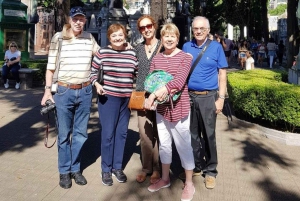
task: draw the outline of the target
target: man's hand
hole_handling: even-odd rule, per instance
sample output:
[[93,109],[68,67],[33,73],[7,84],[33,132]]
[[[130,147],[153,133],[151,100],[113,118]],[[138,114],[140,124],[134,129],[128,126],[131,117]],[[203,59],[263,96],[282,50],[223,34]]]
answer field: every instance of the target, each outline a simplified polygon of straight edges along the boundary
[[42,106],[45,106],[45,102],[49,99],[54,103],[56,102],[54,100],[51,92],[50,89],[46,89],[43,97],[41,103]]
[[215,102],[216,108],[216,114],[217,114],[221,113],[224,105],[224,99],[217,98],[219,99]]

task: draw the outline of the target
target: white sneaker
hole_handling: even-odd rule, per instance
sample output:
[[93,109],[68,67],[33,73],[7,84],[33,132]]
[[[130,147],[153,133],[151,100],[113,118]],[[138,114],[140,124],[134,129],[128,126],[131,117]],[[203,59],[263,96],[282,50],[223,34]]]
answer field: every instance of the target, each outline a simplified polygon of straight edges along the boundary
[[15,88],[18,89],[20,88],[20,82],[18,83],[16,83]]
[[7,79],[7,81],[4,85],[4,86],[6,89],[9,88],[9,81]]

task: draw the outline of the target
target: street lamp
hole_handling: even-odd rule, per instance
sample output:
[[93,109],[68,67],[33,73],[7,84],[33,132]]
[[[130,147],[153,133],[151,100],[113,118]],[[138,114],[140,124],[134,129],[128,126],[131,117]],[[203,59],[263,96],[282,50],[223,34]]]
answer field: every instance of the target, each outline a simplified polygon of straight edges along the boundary
[[200,14],[203,16],[205,16],[206,12],[205,8],[206,10],[207,0],[200,0],[200,12],[201,10]]

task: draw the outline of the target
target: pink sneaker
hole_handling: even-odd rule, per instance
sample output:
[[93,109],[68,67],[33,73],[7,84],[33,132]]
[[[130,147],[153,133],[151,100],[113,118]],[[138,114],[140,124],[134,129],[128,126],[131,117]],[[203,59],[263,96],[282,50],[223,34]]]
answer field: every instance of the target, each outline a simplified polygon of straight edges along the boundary
[[159,179],[161,180],[157,180],[159,181],[149,186],[148,189],[150,192],[154,192],[158,191],[163,188],[166,188],[170,186],[170,180],[166,181],[163,180],[163,179]]
[[189,185],[185,184],[182,194],[181,199],[181,201],[191,201],[193,198],[193,196],[195,192],[195,188],[193,184],[191,185]]

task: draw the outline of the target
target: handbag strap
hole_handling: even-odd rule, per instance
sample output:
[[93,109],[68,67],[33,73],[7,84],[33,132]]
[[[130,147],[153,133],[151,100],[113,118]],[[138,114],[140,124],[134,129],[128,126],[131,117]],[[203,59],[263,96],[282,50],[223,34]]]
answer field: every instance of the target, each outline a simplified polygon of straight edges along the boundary
[[212,40],[208,39],[207,40],[204,47],[203,48],[203,49],[195,61],[191,67],[190,72],[188,76],[187,81],[188,82],[190,77],[197,65],[201,59],[207,48],[211,42],[211,41]]
[[63,40],[62,33],[63,32],[59,32],[59,36],[58,41],[59,42],[57,55],[56,60],[55,67],[55,71],[53,77],[53,83],[57,82],[58,80],[58,73],[60,66],[59,64],[61,56],[61,49]]

